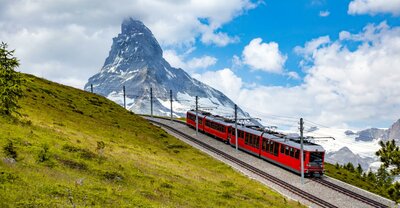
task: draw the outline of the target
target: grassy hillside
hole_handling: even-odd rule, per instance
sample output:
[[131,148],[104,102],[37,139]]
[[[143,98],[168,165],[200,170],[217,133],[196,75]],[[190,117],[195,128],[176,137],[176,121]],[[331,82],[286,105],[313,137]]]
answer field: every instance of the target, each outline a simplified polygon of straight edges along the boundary
[[400,204],[400,192],[397,184],[393,184],[391,179],[389,173],[383,173],[378,171],[377,173],[370,172],[361,174],[352,168],[348,168],[344,165],[333,165],[325,162],[326,175],[335,178],[344,182],[360,188],[392,200]]
[[[82,207],[86,206],[109,207],[281,207],[300,207],[297,202],[289,201],[262,185],[236,172],[228,166],[168,135],[161,129],[150,124],[141,118],[102,97],[86,92],[57,84],[25,74],[25,97],[20,101],[22,117],[17,120],[0,117],[0,207],[64,207],[73,206]],[[10,149],[15,150],[17,154],[16,163],[6,159]],[[8,151],[3,150],[8,145]]]

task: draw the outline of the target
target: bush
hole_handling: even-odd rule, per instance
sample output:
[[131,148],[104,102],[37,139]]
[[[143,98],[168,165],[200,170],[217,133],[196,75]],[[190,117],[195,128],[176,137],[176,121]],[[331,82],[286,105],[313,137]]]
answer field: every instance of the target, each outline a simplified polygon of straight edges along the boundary
[[10,158],[12,158],[16,160],[18,156],[13,143],[10,139],[7,144],[3,147],[3,151],[6,156]]
[[124,179],[123,175],[120,174],[120,173],[112,171],[107,171],[103,173],[102,176],[106,179],[112,181],[120,181]]
[[44,144],[38,155],[38,162],[44,162],[49,161],[50,158],[49,147],[47,144]]
[[102,156],[104,152],[105,147],[105,143],[102,141],[97,141],[97,145],[96,149],[98,152],[100,156]]

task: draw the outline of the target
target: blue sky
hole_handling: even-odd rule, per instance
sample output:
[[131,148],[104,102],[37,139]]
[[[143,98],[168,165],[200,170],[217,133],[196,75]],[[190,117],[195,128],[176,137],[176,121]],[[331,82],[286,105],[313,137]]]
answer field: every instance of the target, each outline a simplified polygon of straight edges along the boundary
[[[299,66],[301,58],[294,51],[295,46],[302,46],[308,41],[312,39],[327,35],[333,40],[338,39],[339,33],[344,30],[353,33],[358,33],[368,24],[373,23],[378,24],[385,20],[389,26],[396,26],[400,25],[400,18],[389,13],[382,13],[374,15],[362,14],[364,15],[354,15],[348,14],[349,1],[317,1],[301,0],[297,1],[281,0],[279,1],[266,1],[255,8],[246,12],[222,27],[220,31],[235,35],[239,37],[240,41],[223,47],[203,44],[199,41],[195,43],[196,50],[190,55],[195,56],[200,56],[206,54],[216,57],[218,60],[216,64],[206,69],[199,70],[199,72],[210,70],[217,70],[227,67],[232,67],[232,59],[233,55],[241,55],[243,49],[252,39],[260,37],[265,42],[275,42],[279,44],[279,50],[288,57],[284,66],[285,70],[295,71],[303,78],[305,74]],[[265,85],[292,86],[301,84],[302,79],[291,79],[284,75],[252,70],[249,74],[250,67],[241,65],[240,70],[234,71],[246,82],[255,82]],[[328,16],[320,16],[320,12],[329,12]],[[351,44],[347,46],[350,48],[355,46]],[[262,79],[255,79],[258,75]]]
[[349,0],[345,1],[321,0],[266,0],[262,1],[242,0],[192,0],[188,1],[172,0],[121,0],[117,2],[110,0],[52,1],[0,0],[0,40],[8,43],[11,49],[16,49],[16,55],[21,61],[20,71],[33,74],[54,81],[82,89],[88,78],[100,70],[109,51],[114,37],[119,33],[122,20],[128,16],[143,21],[152,31],[164,50],[164,56],[173,66],[182,68],[197,79],[223,92],[246,111],[273,124],[274,115],[307,119],[328,126],[346,128],[387,127],[400,118],[400,30],[400,0]]

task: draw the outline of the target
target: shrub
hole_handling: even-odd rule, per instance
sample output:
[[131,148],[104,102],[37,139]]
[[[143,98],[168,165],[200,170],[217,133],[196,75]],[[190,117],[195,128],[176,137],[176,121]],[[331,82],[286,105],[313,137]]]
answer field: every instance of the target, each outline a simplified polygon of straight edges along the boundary
[[97,141],[97,145],[96,149],[98,152],[100,156],[102,156],[105,148],[105,143],[102,141]]
[[12,158],[16,160],[18,156],[13,143],[10,139],[7,144],[3,147],[3,151],[6,156],[10,158]]
[[124,179],[123,175],[120,174],[120,173],[112,171],[106,171],[106,172],[102,174],[105,179],[115,181],[120,181]]
[[49,161],[50,157],[49,148],[48,144],[44,144],[38,155],[38,162],[44,162]]

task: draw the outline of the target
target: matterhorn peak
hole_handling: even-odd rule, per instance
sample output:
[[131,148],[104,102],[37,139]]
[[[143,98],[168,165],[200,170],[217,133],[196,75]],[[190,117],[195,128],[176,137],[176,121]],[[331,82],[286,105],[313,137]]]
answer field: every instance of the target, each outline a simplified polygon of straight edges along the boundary
[[[207,106],[216,106],[223,111],[233,111],[234,103],[222,93],[190,77],[184,70],[172,67],[162,56],[162,49],[152,33],[141,21],[130,18],[125,18],[122,23],[120,34],[114,38],[109,55],[106,59],[104,65],[99,73],[90,78],[88,82],[85,86],[85,90],[90,90],[92,85],[94,89],[94,93],[100,94],[123,105],[122,92],[123,87],[125,85],[127,102],[126,105],[128,109],[137,113],[150,114],[150,90],[152,88],[154,113],[161,115],[168,115],[170,106],[169,104],[170,90],[172,90],[172,95],[176,105],[180,107],[174,109],[175,116],[183,116],[191,107],[195,102],[195,97],[198,96],[200,104]],[[239,110],[240,114],[244,115],[243,111]]]

